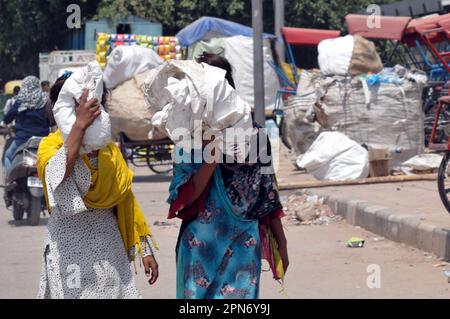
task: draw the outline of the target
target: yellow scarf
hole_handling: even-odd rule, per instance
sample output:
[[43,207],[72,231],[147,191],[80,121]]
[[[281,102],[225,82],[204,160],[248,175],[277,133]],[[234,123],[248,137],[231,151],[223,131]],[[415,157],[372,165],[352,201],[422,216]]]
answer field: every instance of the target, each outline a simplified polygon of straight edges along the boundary
[[[133,174],[126,164],[118,148],[114,143],[111,143],[99,151],[98,158],[98,167],[96,168],[91,164],[87,155],[83,155],[82,159],[89,169],[91,173],[91,185],[89,190],[83,199],[86,205],[91,208],[102,209],[117,207],[117,217],[119,229],[130,260],[134,260],[137,247],[138,252],[142,253],[143,247],[141,247],[140,237],[146,236],[150,236],[156,248],[158,248],[152,237],[150,229],[132,191],[132,182]],[[59,130],[42,139],[39,145],[37,167],[39,176],[44,184],[44,190],[45,196],[49,210],[47,190],[45,183],[45,168],[50,159],[54,156],[63,145],[63,138]]]

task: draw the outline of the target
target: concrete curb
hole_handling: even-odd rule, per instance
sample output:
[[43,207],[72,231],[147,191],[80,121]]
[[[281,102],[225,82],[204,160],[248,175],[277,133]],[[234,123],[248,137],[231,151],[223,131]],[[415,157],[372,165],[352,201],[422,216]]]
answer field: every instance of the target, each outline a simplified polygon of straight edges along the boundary
[[349,223],[353,225],[362,227],[372,232],[391,240],[409,245],[434,254],[447,260],[450,260],[450,230],[438,226],[422,220],[416,217],[408,215],[393,213],[391,209],[384,207],[375,205],[364,201],[347,199],[337,195],[332,194],[328,195],[318,194],[310,190],[305,190],[301,192],[308,195],[316,195],[324,198],[324,203],[328,205],[334,213],[340,215]]

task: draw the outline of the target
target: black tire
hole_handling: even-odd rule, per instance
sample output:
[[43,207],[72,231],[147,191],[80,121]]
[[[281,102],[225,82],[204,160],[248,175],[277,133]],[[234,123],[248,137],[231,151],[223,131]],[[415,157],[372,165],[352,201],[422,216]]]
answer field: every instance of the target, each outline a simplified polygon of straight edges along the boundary
[[[173,165],[172,161],[165,163],[155,164],[152,160],[152,156],[151,151],[156,152],[161,152],[158,147],[154,148],[147,148],[146,153],[146,159],[147,165],[150,169],[152,171],[157,174],[168,174],[172,171],[173,167]],[[170,146],[166,145],[163,149],[163,152],[166,152],[168,150],[166,148]],[[163,161],[163,158],[159,159]]]
[[24,214],[25,210],[23,206],[15,202],[13,204],[13,217],[15,221],[19,221],[23,219]]
[[441,162],[438,173],[438,180],[437,178],[438,185],[438,189],[441,200],[443,204],[449,213],[450,213],[450,198],[449,200],[450,192],[450,187],[446,188],[445,182],[448,177],[448,166],[450,159],[450,152],[446,152]]
[[129,166],[129,161],[127,155],[127,150],[125,146],[125,143],[123,134],[119,134],[119,146],[120,152],[121,152],[127,166]]
[[150,170],[157,174],[167,174],[171,172],[173,168],[172,165],[149,165]]
[[31,196],[30,201],[29,219],[32,226],[34,226],[38,225],[40,221],[40,217],[42,208],[41,203],[42,205],[42,198],[38,197]]

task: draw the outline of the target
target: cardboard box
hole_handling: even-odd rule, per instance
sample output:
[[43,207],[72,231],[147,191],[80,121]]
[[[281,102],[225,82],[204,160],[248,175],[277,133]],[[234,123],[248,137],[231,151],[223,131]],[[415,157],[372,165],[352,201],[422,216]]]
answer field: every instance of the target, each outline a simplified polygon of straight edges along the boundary
[[390,158],[388,150],[384,148],[379,148],[369,147],[369,153],[370,173],[370,177],[374,177],[389,176],[389,162]]

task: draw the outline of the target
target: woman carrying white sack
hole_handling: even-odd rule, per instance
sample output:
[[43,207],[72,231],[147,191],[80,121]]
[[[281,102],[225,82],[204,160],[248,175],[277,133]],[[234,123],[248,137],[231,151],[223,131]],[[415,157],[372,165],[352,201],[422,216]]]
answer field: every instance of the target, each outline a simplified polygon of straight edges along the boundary
[[99,66],[95,61],[73,74],[67,73],[59,78],[51,88],[50,95],[55,120],[59,129],[41,141],[38,152],[38,173],[44,184],[48,209],[51,214],[48,223],[48,233],[44,243],[43,263],[38,298],[140,298],[130,265],[137,255],[141,256],[143,265],[150,284],[154,284],[158,277],[158,266],[154,256],[155,245],[148,225],[131,189],[133,174],[128,168],[117,146],[111,142],[109,118],[103,106],[106,101],[106,92],[103,88],[102,74]]

